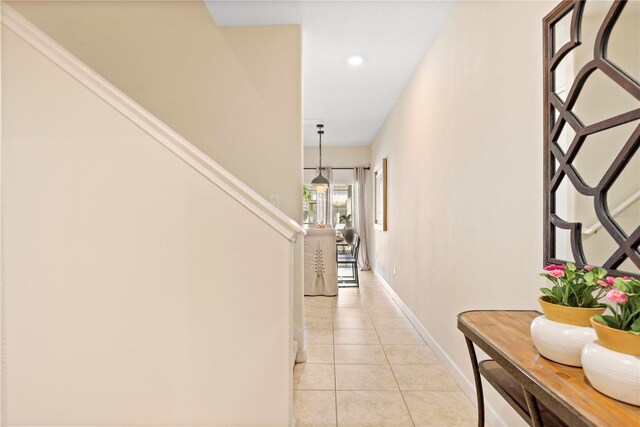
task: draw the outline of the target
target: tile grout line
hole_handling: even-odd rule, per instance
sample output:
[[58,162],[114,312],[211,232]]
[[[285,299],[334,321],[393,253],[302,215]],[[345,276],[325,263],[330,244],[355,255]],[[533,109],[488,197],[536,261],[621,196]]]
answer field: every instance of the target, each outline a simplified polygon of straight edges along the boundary
[[[388,357],[387,352],[378,334],[378,330],[374,322],[374,328],[375,330],[383,350],[383,353],[393,376],[404,404],[408,415],[410,420],[413,427],[415,427],[415,423],[412,415],[401,389],[395,373]],[[372,322],[373,324],[373,319]]]
[[[390,361],[389,351],[382,342],[380,332],[387,330],[384,326],[393,326],[401,321],[396,319],[390,324],[384,321],[380,326],[374,320],[371,311],[380,308],[383,315],[377,317],[382,319],[386,318],[403,319],[409,328],[400,328],[417,333],[416,328],[406,314],[400,311],[400,315],[384,315],[387,309],[381,310],[385,307],[398,309],[397,303],[393,299],[389,300],[390,305],[379,305],[383,302],[378,300],[378,291],[383,292],[390,296],[388,291],[378,283],[373,284],[366,286],[366,293],[373,292],[369,296],[371,307],[366,302],[361,288],[357,290],[355,295],[351,293],[338,293],[337,297],[332,297],[330,324],[332,336],[331,346],[334,381],[335,426],[340,427],[340,416],[338,410],[337,365],[336,349],[337,345],[367,346],[379,345],[384,355],[385,363],[345,363],[340,365],[354,365],[387,366],[391,371],[398,391],[399,391],[410,420],[410,425],[414,427],[417,425],[414,416],[408,406],[405,394],[412,391],[423,392],[435,392],[439,394],[450,395],[460,392],[459,388],[451,389],[430,389],[402,390],[396,374]],[[343,329],[362,332],[366,334],[371,334],[364,329],[353,329],[348,327],[336,329],[341,317],[339,308],[346,309],[354,309],[363,308],[361,317],[354,317],[354,319],[362,319],[347,325],[369,322],[378,340],[377,344],[365,344],[361,343],[351,344],[346,343],[337,344],[336,332]],[[357,385],[351,390],[341,390],[345,392],[392,392],[396,390],[384,389],[375,389],[359,390],[363,386]],[[418,342],[387,344],[391,346],[423,346],[430,348],[421,338]],[[344,307],[338,307],[340,301],[349,305],[357,298],[361,305]],[[396,365],[441,365],[438,363],[399,363]],[[351,319],[350,313],[345,316]]]
[[[364,300],[359,289],[358,294],[354,295],[349,294],[344,296],[351,298],[357,297],[361,305],[354,307],[338,307],[338,299],[341,297],[339,292],[331,307],[332,311],[331,315],[332,349],[332,360],[334,375],[334,388],[335,418],[336,426],[339,426],[339,421],[337,395],[337,371],[336,346],[338,345],[336,341],[336,330],[338,317],[337,312],[337,308],[363,308],[366,315],[365,319],[372,325],[372,329],[375,333],[379,343],[373,344],[354,344],[357,345],[379,345],[383,352],[385,360],[385,364],[374,364],[372,365],[388,366],[392,373],[398,391],[400,391],[403,402],[411,420],[412,425],[416,426],[407,405],[392,367],[379,335],[379,329],[374,322],[371,314],[370,309],[376,307],[370,307]],[[371,286],[371,289],[379,289],[388,295],[388,292],[378,284]],[[368,391],[396,391],[394,390],[365,390]],[[392,306],[396,305],[391,298],[390,302]],[[348,391],[363,391],[361,390],[345,390]],[[407,318],[403,314],[400,318]]]

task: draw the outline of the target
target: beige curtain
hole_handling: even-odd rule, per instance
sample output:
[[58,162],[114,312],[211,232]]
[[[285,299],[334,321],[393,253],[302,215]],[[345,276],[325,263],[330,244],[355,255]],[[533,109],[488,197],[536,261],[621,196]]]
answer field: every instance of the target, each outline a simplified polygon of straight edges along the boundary
[[322,173],[329,181],[329,186],[325,194],[325,210],[324,214],[325,218],[324,220],[325,224],[333,226],[334,221],[333,214],[333,205],[332,200],[333,186],[332,167],[326,167],[322,169]]
[[368,252],[367,222],[365,197],[366,193],[366,181],[367,171],[361,166],[355,168],[355,198],[355,231],[360,238],[360,244],[358,260],[358,265],[361,270],[370,270],[370,264]]

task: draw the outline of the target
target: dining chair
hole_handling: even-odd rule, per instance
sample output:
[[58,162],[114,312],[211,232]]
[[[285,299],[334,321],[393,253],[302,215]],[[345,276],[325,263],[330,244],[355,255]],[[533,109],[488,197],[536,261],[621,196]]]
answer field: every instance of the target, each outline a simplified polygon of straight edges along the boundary
[[358,266],[357,266],[359,250],[360,240],[359,236],[356,233],[354,236],[351,253],[343,255],[337,255],[337,260],[338,268],[342,265],[347,265],[351,268],[353,280],[347,281],[341,281],[344,283],[355,283],[359,286]]

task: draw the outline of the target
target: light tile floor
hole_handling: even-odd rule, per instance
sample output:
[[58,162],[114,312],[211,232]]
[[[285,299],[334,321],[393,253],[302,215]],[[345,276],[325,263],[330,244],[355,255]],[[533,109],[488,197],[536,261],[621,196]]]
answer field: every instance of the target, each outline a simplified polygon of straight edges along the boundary
[[307,362],[296,365],[294,369],[294,413],[297,427],[354,426],[397,427],[408,426],[459,427],[476,426],[476,413],[474,408],[390,296],[371,272],[360,272],[360,288],[341,288],[337,297],[305,297],[305,335],[307,343]]

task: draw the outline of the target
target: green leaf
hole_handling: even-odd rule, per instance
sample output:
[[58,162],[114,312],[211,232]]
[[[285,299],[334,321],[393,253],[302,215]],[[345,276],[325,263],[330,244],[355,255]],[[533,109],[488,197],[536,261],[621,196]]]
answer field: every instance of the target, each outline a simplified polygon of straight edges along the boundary
[[596,316],[600,318],[609,326],[616,329],[620,329],[620,325],[618,321],[615,317],[608,315],[605,315],[601,316]]
[[595,301],[592,295],[586,294],[583,300],[583,302],[582,307],[589,308],[593,307]]
[[607,270],[603,268],[597,267],[593,269],[592,269],[591,273],[593,273],[596,277],[599,280],[603,278],[607,275]]
[[552,303],[557,303],[558,299],[550,289],[544,288],[540,288],[540,291],[547,296],[548,296]]
[[631,324],[630,331],[633,332],[640,333],[640,317],[639,317]]
[[575,264],[571,263],[567,263],[566,266],[567,270],[572,272],[575,271],[576,271],[576,267]]
[[620,278],[616,278],[615,283],[616,288],[624,292],[628,293],[632,292],[632,290],[628,283],[627,283],[623,280]]

